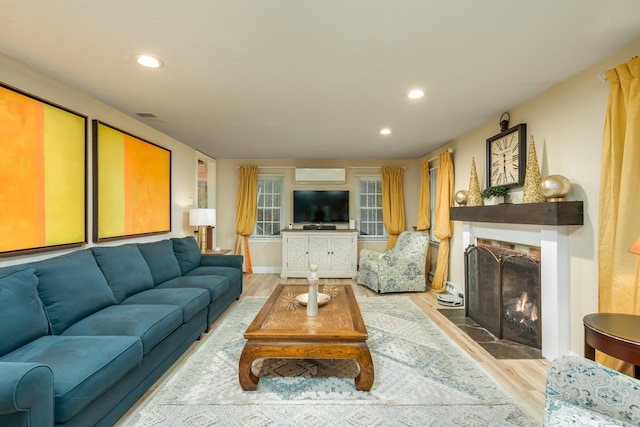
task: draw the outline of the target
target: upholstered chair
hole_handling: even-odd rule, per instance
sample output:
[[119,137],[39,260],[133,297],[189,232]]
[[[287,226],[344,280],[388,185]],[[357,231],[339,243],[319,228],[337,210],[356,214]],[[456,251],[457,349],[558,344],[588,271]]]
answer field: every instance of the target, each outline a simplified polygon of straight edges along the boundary
[[426,291],[425,267],[428,244],[428,235],[420,231],[412,232],[405,231],[401,233],[394,248],[380,252],[362,249],[360,253],[357,283],[364,285],[379,293]]

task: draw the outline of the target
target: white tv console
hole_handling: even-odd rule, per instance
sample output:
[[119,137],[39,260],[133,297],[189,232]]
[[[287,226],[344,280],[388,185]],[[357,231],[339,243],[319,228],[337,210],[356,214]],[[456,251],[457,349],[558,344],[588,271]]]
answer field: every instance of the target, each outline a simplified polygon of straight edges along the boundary
[[310,264],[318,264],[318,278],[357,278],[357,243],[358,229],[318,230],[286,229],[282,232],[282,269],[281,276],[284,280],[289,277],[308,277],[310,273]]

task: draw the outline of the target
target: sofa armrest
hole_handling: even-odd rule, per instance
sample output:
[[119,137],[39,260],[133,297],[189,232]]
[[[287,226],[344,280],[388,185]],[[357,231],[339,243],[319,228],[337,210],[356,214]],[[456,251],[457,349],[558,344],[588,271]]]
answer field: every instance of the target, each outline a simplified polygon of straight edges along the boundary
[[201,258],[200,266],[219,266],[238,268],[242,272],[243,256],[241,255],[229,255],[207,254],[203,254]]
[[49,366],[36,363],[0,362],[0,424],[4,424],[4,420],[11,420],[11,424],[19,420],[21,424],[28,426],[54,426],[54,384],[53,373]]
[[573,411],[572,417],[581,412],[597,414],[598,418],[609,417],[627,424],[634,425],[640,425],[640,381],[606,367],[588,359],[576,356],[564,356],[552,361],[547,378],[545,398],[545,425],[554,425],[558,419],[558,413],[568,414]]

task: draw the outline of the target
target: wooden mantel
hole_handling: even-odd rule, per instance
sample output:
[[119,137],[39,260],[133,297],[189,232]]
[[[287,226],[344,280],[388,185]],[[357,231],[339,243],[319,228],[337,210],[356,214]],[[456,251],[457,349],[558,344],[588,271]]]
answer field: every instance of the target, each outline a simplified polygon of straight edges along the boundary
[[450,219],[456,221],[525,224],[548,225],[556,226],[565,225],[584,225],[583,210],[583,201],[568,201],[566,202],[553,202],[518,204],[512,204],[508,203],[490,206],[454,207],[450,208]]

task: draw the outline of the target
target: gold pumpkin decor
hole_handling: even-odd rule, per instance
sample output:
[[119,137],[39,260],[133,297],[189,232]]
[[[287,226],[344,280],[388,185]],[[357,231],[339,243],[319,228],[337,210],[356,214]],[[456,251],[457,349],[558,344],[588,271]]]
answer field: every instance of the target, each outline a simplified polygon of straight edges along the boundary
[[568,179],[561,175],[556,174],[547,176],[541,183],[541,192],[548,202],[566,201],[571,192],[573,186]]
[[469,190],[467,198],[467,206],[482,206],[483,202],[482,201],[481,194],[475,162],[475,158],[472,158],[471,174],[470,179]]
[[524,186],[522,203],[538,203],[545,202],[545,198],[540,190],[541,178],[540,170],[538,164],[533,134],[530,138],[530,142],[528,150],[528,155]]
[[458,204],[460,206],[466,206],[468,201],[469,193],[467,190],[459,190],[455,195],[454,199]]

